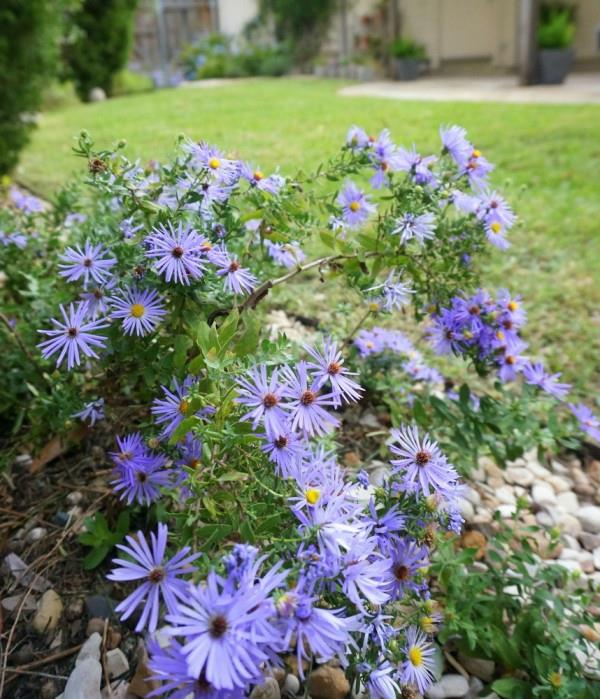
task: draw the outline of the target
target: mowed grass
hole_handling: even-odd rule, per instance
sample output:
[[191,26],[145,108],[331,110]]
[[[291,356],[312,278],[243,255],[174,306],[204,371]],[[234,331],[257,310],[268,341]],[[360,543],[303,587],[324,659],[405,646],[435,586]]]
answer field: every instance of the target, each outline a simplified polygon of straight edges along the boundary
[[84,164],[69,153],[73,138],[82,128],[88,129],[100,148],[125,137],[130,157],[163,159],[170,155],[178,133],[213,142],[267,169],[280,166],[284,173],[294,173],[298,168],[312,169],[337,150],[350,124],[360,124],[372,133],[389,126],[396,141],[407,146],[415,143],[422,154],[439,149],[437,130],[440,124],[455,123],[465,126],[479,149],[497,166],[491,182],[510,199],[521,221],[511,236],[513,245],[506,253],[490,247],[488,258],[482,261],[484,285],[489,288],[504,286],[522,295],[531,320],[525,333],[533,355],[543,357],[555,371],[564,367],[564,376],[586,392],[597,390],[600,377],[600,105],[531,105],[476,103],[409,102],[382,99],[341,97],[335,94],[341,82],[304,79],[284,80],[260,79],[207,89],[174,89],[90,105],[78,105],[45,114],[22,160],[17,179],[37,192],[46,196],[75,172],[83,170]]

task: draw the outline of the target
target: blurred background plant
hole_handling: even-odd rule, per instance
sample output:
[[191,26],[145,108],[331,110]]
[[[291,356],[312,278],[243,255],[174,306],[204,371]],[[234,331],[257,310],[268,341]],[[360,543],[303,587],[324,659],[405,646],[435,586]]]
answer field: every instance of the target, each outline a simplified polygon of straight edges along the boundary
[[574,10],[573,6],[562,3],[544,3],[541,8],[539,25],[537,35],[538,46],[542,49],[561,49],[570,47],[573,42],[576,28],[574,17]]

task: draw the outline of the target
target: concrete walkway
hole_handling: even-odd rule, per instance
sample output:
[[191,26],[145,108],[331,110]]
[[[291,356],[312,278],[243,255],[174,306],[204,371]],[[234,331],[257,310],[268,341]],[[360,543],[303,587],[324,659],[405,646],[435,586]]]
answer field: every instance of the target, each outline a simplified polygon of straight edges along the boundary
[[378,97],[407,100],[420,100],[480,102],[484,101],[513,103],[568,104],[600,103],[600,73],[577,73],[569,76],[563,85],[519,87],[515,76],[497,76],[482,78],[448,77],[425,77],[413,82],[383,81],[356,84],[340,89],[338,94],[350,97]]

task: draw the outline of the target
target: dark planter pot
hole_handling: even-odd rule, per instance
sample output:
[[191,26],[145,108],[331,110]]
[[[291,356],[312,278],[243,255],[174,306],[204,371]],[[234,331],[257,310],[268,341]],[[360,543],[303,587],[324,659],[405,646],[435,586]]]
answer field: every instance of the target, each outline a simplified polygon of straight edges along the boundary
[[561,84],[565,79],[571,67],[573,56],[573,51],[569,48],[564,49],[540,49],[538,55],[538,76],[540,84]]
[[392,70],[394,79],[404,81],[416,80],[420,75],[422,62],[420,59],[412,58],[392,58]]

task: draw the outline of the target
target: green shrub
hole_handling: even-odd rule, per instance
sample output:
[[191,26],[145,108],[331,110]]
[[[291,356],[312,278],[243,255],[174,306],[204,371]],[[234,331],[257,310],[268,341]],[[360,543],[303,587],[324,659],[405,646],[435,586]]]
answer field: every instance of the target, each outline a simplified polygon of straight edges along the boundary
[[418,43],[411,39],[399,37],[390,46],[390,54],[395,58],[401,59],[402,58],[426,59],[427,56],[425,48],[422,44]]
[[575,25],[572,12],[568,7],[550,7],[543,13],[537,35],[539,48],[544,49],[560,49],[567,48],[572,45],[575,32]]
[[152,79],[148,76],[125,69],[123,69],[114,76],[113,85],[113,90],[112,94],[116,96],[133,95],[151,91],[154,87]]
[[126,64],[130,51],[134,13],[138,0],[84,0],[80,10],[73,17],[73,21],[79,31],[74,41],[66,47],[67,73],[74,81],[77,92],[81,99],[87,100],[90,90],[95,87],[101,87],[109,95],[114,94],[114,84],[115,76]]
[[34,124],[33,114],[39,109],[44,86],[57,69],[62,4],[45,0],[3,0],[0,4],[0,109],[0,174],[7,174],[16,165],[19,153],[27,142],[30,131]]

